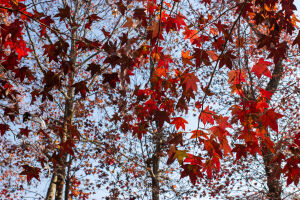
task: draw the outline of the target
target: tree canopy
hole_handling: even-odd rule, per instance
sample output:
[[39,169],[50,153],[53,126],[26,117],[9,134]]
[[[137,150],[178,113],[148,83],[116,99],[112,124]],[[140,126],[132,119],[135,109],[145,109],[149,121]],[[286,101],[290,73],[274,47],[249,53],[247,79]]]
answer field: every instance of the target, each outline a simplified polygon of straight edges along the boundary
[[31,198],[51,200],[92,199],[199,199],[203,198],[238,199],[270,199],[275,200],[297,198],[300,173],[299,88],[300,33],[294,0],[125,0],[57,0],[47,1],[25,0],[0,0],[0,118],[0,183],[0,199],[20,199]]

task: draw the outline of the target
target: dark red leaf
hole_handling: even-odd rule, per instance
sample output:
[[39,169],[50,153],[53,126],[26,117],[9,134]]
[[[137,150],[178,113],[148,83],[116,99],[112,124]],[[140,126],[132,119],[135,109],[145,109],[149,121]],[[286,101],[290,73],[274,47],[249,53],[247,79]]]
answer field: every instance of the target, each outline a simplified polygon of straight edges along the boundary
[[101,66],[98,64],[92,63],[88,65],[87,71],[90,71],[91,75],[92,76],[96,75],[96,74],[101,72]]
[[24,135],[24,136],[28,137],[30,132],[32,131],[28,129],[28,127],[25,128],[20,128],[20,135]]
[[116,87],[116,83],[120,81],[118,75],[118,73],[110,73],[112,74],[105,73],[107,74],[103,74],[104,80],[103,79],[103,84],[108,83],[109,83],[110,87],[114,88]]
[[86,97],[86,93],[90,91],[89,90],[86,85],[86,82],[84,81],[80,81],[82,82],[79,82],[73,85],[73,86],[75,89],[75,94],[78,94],[80,91],[81,96],[84,98]]
[[0,124],[0,131],[2,137],[8,129],[9,131],[9,125],[5,124]]
[[66,19],[67,18],[68,20],[71,16],[71,11],[69,6],[67,4],[65,8],[58,8],[59,13],[54,16],[56,17],[60,17],[60,21],[62,21]]
[[26,164],[27,165],[22,165],[23,169],[23,171],[19,174],[22,175],[26,175],[27,177],[27,181],[29,184],[32,179],[33,178],[37,178],[35,179],[40,180],[39,175],[41,171],[41,169],[36,167],[32,167]]

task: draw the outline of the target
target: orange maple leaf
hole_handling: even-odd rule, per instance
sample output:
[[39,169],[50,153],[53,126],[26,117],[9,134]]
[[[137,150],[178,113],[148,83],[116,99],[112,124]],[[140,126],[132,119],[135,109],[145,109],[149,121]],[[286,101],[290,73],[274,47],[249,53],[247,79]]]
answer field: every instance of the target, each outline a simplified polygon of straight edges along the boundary
[[189,123],[184,119],[181,117],[175,117],[177,118],[173,118],[173,121],[169,124],[175,124],[175,126],[177,130],[181,127],[185,130],[185,124]]
[[193,65],[193,64],[190,60],[194,57],[189,55],[190,51],[186,51],[186,53],[183,49],[182,54],[182,61],[185,67],[186,64]]
[[185,39],[190,39],[190,40],[192,44],[194,40],[199,37],[198,34],[199,31],[197,30],[192,30],[187,27],[185,27],[185,31],[183,33],[185,36],[184,40]]
[[242,82],[246,82],[245,78],[246,76],[244,72],[240,70],[233,70],[228,73],[229,80],[228,78],[228,83],[236,85],[236,84],[240,84]]

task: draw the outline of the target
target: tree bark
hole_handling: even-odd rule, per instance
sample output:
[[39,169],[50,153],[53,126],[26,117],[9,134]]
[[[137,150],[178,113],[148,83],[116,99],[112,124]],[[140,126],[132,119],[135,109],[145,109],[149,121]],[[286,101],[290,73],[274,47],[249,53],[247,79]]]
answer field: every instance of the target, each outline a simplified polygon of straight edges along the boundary
[[70,156],[69,155],[69,159],[67,169],[69,171],[67,171],[65,187],[65,200],[68,200],[69,199],[70,183],[70,173],[72,160]]
[[65,182],[65,175],[66,175],[65,171],[66,165],[65,166],[66,160],[66,155],[63,155],[61,159],[61,166],[60,164],[57,170],[57,180],[56,189],[55,200],[63,200],[63,194]]
[[55,172],[52,176],[50,184],[48,188],[47,194],[45,200],[53,200],[55,193],[56,185],[57,177]]
[[[267,179],[268,193],[268,198],[271,200],[281,200],[282,187],[281,186],[280,181],[280,177],[279,179],[273,176],[274,172],[280,167],[277,163],[272,163],[272,160],[274,156],[272,152],[269,149],[265,148],[262,153],[263,153],[263,158],[265,171]],[[275,67],[273,72],[272,77],[267,86],[265,90],[275,93],[278,87],[280,79],[281,79],[283,71],[283,67],[282,60],[279,61],[279,62],[275,64]],[[268,136],[270,136],[269,133]]]
[[[68,125],[71,125],[73,120],[73,114],[74,114],[73,110],[74,88],[72,87],[73,81],[73,75],[71,75],[70,78],[71,79],[68,92],[68,99],[66,100],[65,107],[64,119],[63,132],[61,138],[61,140],[64,144],[70,136],[68,128]],[[67,155],[68,154],[64,153],[61,158],[57,168],[57,176],[56,193],[55,200],[63,200],[63,194],[65,183],[66,174],[67,162]]]
[[265,150],[263,153],[263,158],[265,167],[265,171],[267,178],[268,194],[268,198],[271,200],[281,200],[282,186],[281,188],[280,180],[272,175],[275,169],[279,167],[278,164],[271,163],[273,157],[273,153],[268,150]]
[[[159,200],[160,192],[160,188],[159,175],[160,177],[159,170],[160,157],[162,138],[162,130],[160,126],[159,128],[159,123],[160,122],[156,121],[156,127],[158,131],[157,132],[153,139],[153,142],[155,146],[155,150],[152,157],[151,162],[152,160],[152,172],[151,176],[152,182],[152,200]],[[150,57],[150,75],[151,89],[153,89],[153,85],[151,79],[153,75],[154,69],[154,62]]]
[[[72,125],[74,116],[74,86],[73,88],[75,72],[74,71],[69,74],[69,77],[67,95],[65,105],[64,117],[63,134],[61,140],[64,144],[69,138],[70,140],[70,134],[68,129],[68,125]],[[66,177],[66,171],[69,166],[67,164],[67,155],[65,152],[62,156],[61,160],[61,164],[58,168],[58,176],[56,194],[55,200],[63,200],[64,193],[66,199],[68,199],[69,191],[69,185],[67,186],[65,181]],[[76,59],[77,61],[76,48],[77,28],[73,26],[73,29],[71,33],[71,48],[69,58],[73,66],[75,69]],[[76,18],[78,6],[78,0],[76,2],[75,11],[73,17],[69,20],[74,23],[76,22]],[[64,2],[64,6],[67,6],[66,2]],[[68,181],[67,184],[70,184],[70,181]],[[64,188],[65,189],[65,193],[64,192]]]
[[153,173],[152,178],[152,200],[159,200],[160,188],[159,177],[160,175],[159,170],[160,158],[159,154],[161,150],[161,139],[160,135],[161,135],[160,133],[158,136],[157,134],[156,143],[156,149],[153,156],[152,161],[152,169]]

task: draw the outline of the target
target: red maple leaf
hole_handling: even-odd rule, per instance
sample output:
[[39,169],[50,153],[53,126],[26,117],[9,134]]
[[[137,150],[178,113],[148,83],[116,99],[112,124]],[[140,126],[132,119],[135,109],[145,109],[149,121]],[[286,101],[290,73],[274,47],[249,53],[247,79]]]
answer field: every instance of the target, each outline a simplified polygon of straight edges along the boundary
[[271,78],[271,73],[267,66],[273,65],[271,64],[273,63],[266,61],[264,61],[264,58],[260,58],[257,64],[254,65],[251,71],[252,72],[254,72],[256,76],[260,79],[262,75],[264,75],[270,78]]
[[20,134],[25,136],[28,137],[31,130],[28,129],[28,127],[24,128],[20,128]]
[[185,124],[188,123],[186,120],[180,117],[175,117],[177,118],[173,118],[173,121],[169,124],[175,124],[175,126],[177,130],[181,127],[185,130]]
[[242,157],[245,157],[246,159],[247,155],[247,147],[245,145],[241,144],[235,144],[235,146],[232,150],[232,152],[236,152],[236,160],[238,160]]
[[104,80],[103,79],[103,84],[108,83],[109,83],[110,87],[114,88],[116,87],[116,83],[120,81],[118,75],[118,73],[105,73],[107,74],[103,74]]
[[185,39],[190,39],[190,40],[192,44],[197,37],[198,39],[198,32],[200,31],[196,30],[192,30],[187,27],[185,27],[185,31],[183,33],[185,36],[184,40]]
[[213,46],[214,46],[216,50],[218,50],[222,51],[223,47],[224,49],[225,39],[224,41],[222,37],[220,37],[213,42]]
[[258,101],[256,105],[256,109],[257,109],[261,112],[263,112],[265,108],[268,108],[269,106],[266,101]]
[[177,29],[175,21],[177,19],[170,17],[168,17],[165,24],[166,25],[165,28],[167,33],[169,33],[170,30],[174,30],[177,31]]
[[209,106],[207,106],[203,112],[201,114],[200,118],[204,125],[208,122],[208,123],[213,124],[214,124],[214,120],[213,117],[216,113],[212,111],[209,110]]
[[19,174],[21,175],[25,175],[27,176],[27,180],[28,184],[30,182],[32,178],[37,178],[35,179],[40,180],[39,178],[39,174],[41,171],[41,169],[36,167],[32,167],[26,164],[27,165],[22,165],[23,169],[23,171]]
[[208,134],[201,130],[196,130],[192,131],[193,134],[190,139],[192,139],[197,138],[201,136],[205,138],[206,139],[208,139],[208,135],[207,137]]
[[179,13],[181,12],[179,12],[176,17],[175,22],[179,31],[181,28],[181,26],[186,26],[186,23],[184,21],[185,17],[184,16]]
[[188,153],[188,156],[185,160],[184,158],[184,163],[188,163],[192,165],[197,165],[202,166],[203,162],[202,164],[202,157],[193,155]]
[[88,21],[86,25],[85,23],[85,28],[88,29],[90,29],[93,22],[98,21],[101,19],[103,18],[101,18],[95,14],[93,14],[87,17],[87,19]]
[[67,5],[66,4],[65,8],[58,8],[59,13],[54,16],[56,17],[60,17],[60,21],[63,21],[66,17],[68,20],[71,16],[71,11],[69,6]]
[[28,52],[31,52],[31,49],[27,48],[26,42],[22,39],[20,39],[17,44],[16,46],[15,44],[15,50],[18,55],[18,60],[21,60],[22,57],[26,57],[28,54]]
[[198,177],[201,178],[203,177],[203,175],[200,170],[201,170],[201,167],[198,165],[184,165],[181,167],[185,170],[181,172],[181,178],[183,178],[187,176],[189,176],[190,179],[193,185],[197,184],[196,183],[196,179],[197,181]]
[[93,76],[96,74],[101,72],[101,66],[99,64],[91,63],[90,63],[87,68],[87,69],[85,70],[90,71],[92,77]]
[[203,63],[206,65],[211,65],[211,63],[209,59],[208,53],[207,52],[203,50],[198,48],[194,48],[194,52],[193,56],[196,60],[196,66],[200,67],[199,66]]
[[75,146],[74,141],[70,139],[69,139],[65,142],[61,142],[60,147],[61,145],[62,150],[62,154],[67,153],[73,156],[74,156],[74,152],[73,149]]
[[263,98],[267,98],[267,99],[271,100],[271,96],[274,94],[272,92],[265,90],[261,88],[259,90],[261,95]]
[[202,105],[198,100],[196,103],[195,101],[195,106],[197,109],[201,109]]
[[228,122],[229,118],[230,117],[224,117],[221,115],[217,117],[216,120],[216,121],[222,129],[231,128],[232,128],[232,127],[231,123]]
[[68,74],[74,71],[74,69],[73,65],[71,61],[62,61],[60,69],[63,71],[64,75]]
[[287,175],[287,185],[291,184],[293,181],[295,185],[299,185],[298,184],[300,177],[300,168],[298,167],[299,159],[296,157],[292,157],[286,160],[286,164],[284,168],[283,169],[283,174],[284,172],[286,177]]
[[40,20],[41,26],[40,24],[41,32],[40,30],[41,36],[45,36],[46,34],[46,29],[48,26],[49,28],[51,24],[54,23],[54,20],[49,16],[46,17]]
[[276,120],[284,116],[285,115],[278,114],[280,113],[274,113],[275,109],[271,109],[267,111],[265,111],[267,112],[260,117],[262,124],[266,127],[270,126],[274,131],[278,132],[278,125]]
[[78,94],[80,91],[81,96],[85,98],[86,97],[86,93],[90,91],[89,90],[87,86],[86,87],[86,82],[84,81],[80,81],[82,82],[79,82],[73,85],[73,86],[75,89],[75,94]]
[[5,133],[9,128],[10,127],[6,124],[0,124],[0,132],[2,137]]
[[141,19],[139,20],[144,19],[146,18],[146,11],[145,13],[146,9],[142,8],[136,8],[134,11],[134,13],[133,18],[136,19]]
[[[287,51],[289,48],[287,42],[288,41],[285,41],[281,43],[275,46],[277,47],[274,48],[270,47],[270,55],[269,53],[268,58],[273,58],[273,60],[275,64],[279,62],[280,58],[281,59],[283,60],[287,58]],[[268,42],[271,44],[272,44],[272,42]]]
[[187,65],[185,64],[193,65],[193,64],[190,60],[194,57],[189,55],[190,51],[186,51],[186,53],[183,49],[182,54],[182,61],[185,67]]
[[45,49],[44,54],[45,55],[47,55],[49,59],[49,62],[53,61],[52,60],[56,62],[58,62],[59,51],[58,50],[56,46],[57,45],[51,44],[47,45],[44,45],[43,48]]
[[226,53],[220,56],[220,59],[219,68],[221,68],[225,65],[230,69],[232,69],[232,60],[236,59],[237,58],[234,54],[233,56],[232,53],[234,51],[227,51]]
[[19,69],[16,69],[14,70],[15,74],[15,78],[19,78],[21,82],[23,82],[26,76],[29,82],[30,81],[34,79],[34,75],[33,77],[31,70],[27,67],[23,67]]
[[168,122],[168,124],[170,120],[169,115],[167,112],[163,111],[157,111],[155,114],[154,119],[157,123],[158,127],[162,128],[161,127],[163,126],[164,122]]
[[191,89],[193,91],[197,91],[197,82],[199,82],[199,80],[195,75],[194,73],[186,73],[188,74],[184,75],[183,84],[185,86],[185,90],[187,91]]
[[175,144],[176,145],[181,144],[179,145],[183,146],[183,139],[182,132],[177,132],[179,133],[175,133],[169,141],[168,143],[171,144]]

